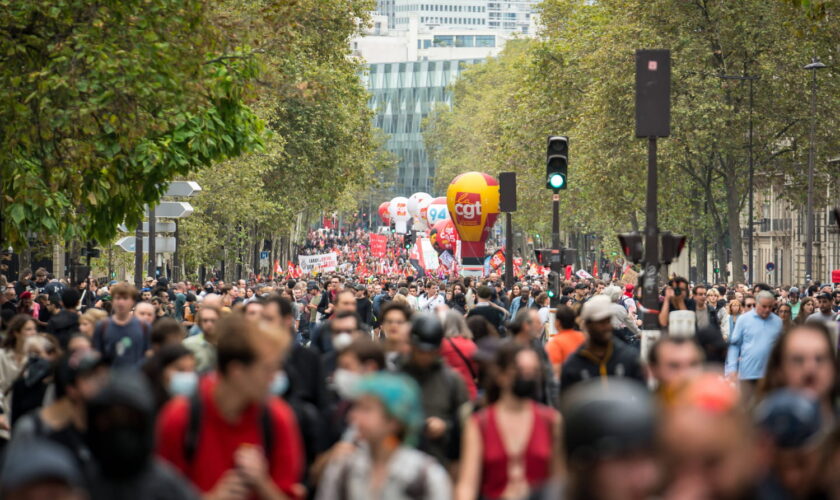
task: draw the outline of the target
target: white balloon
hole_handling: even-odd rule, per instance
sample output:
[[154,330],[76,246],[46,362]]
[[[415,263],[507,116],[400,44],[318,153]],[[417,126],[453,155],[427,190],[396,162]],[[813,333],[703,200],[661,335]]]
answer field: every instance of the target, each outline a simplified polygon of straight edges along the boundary
[[433,198],[427,193],[423,192],[419,192],[411,195],[408,199],[408,206],[407,204],[408,211],[411,216],[416,219],[419,214],[419,204],[421,200],[427,199],[431,200]]
[[408,211],[408,199],[404,197],[396,197],[391,200],[389,208],[389,213],[393,222],[407,222],[411,217]]
[[426,210],[426,219],[430,227],[432,227],[438,222],[445,220],[449,218],[447,203],[445,197],[432,199]]

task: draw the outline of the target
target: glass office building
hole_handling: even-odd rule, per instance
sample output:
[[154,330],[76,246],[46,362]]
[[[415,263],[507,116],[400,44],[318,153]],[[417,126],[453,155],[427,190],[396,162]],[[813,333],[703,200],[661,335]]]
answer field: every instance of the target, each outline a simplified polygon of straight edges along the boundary
[[396,194],[406,196],[419,191],[432,192],[435,168],[426,151],[424,144],[422,122],[440,102],[450,106],[452,96],[447,86],[458,77],[465,66],[484,60],[482,59],[459,59],[384,63],[370,64],[368,73],[363,78],[371,97],[369,106],[376,111],[375,125],[389,134],[385,149],[394,153],[398,159],[397,181],[394,190]]

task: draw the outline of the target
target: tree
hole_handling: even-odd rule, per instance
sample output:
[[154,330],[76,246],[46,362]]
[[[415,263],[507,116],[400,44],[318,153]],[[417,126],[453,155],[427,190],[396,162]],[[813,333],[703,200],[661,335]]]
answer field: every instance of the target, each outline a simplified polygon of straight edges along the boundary
[[[455,107],[434,116],[427,139],[449,174],[482,165],[500,169],[504,164],[520,170],[525,186],[541,189],[546,134],[570,135],[569,188],[561,193],[562,223],[566,229],[599,234],[612,243],[614,233],[643,226],[646,165],[645,142],[634,137],[634,51],[647,46],[672,49],[672,137],[659,142],[659,227],[690,234],[700,241],[714,241],[720,261],[724,263],[725,247],[731,248],[734,279],[743,282],[741,220],[747,191],[749,88],[745,82],[720,79],[720,75],[760,75],[755,87],[754,159],[759,184],[774,176],[787,178],[791,186],[783,194],[790,199],[801,200],[803,145],[807,144],[807,79],[800,67],[815,53],[830,61],[837,59],[836,26],[830,25],[836,2],[823,2],[818,16],[785,2],[705,0],[613,0],[594,2],[579,0],[546,0],[541,7],[542,30],[539,39],[528,43],[526,49],[510,44],[497,59],[468,69],[453,87]],[[839,81],[826,77],[821,80],[820,157],[838,146],[838,138],[829,133],[837,128]],[[545,228],[549,219],[545,193],[524,191],[525,218],[517,215],[532,230]],[[819,173],[828,173],[824,162],[818,162]]]
[[262,123],[245,104],[249,81],[256,76],[256,62],[244,51],[216,52],[214,30],[207,24],[206,2],[195,0],[127,0],[120,2],[94,3],[78,0],[0,0],[0,157],[6,238],[17,248],[26,244],[29,235],[43,238],[110,240],[121,222],[133,225],[141,218],[144,203],[156,202],[173,176],[187,174],[214,161],[260,146]]
[[[186,262],[192,268],[225,258],[232,264],[239,256],[253,255],[247,251],[230,252],[230,248],[250,249],[267,239],[273,241],[273,248],[288,248],[299,220],[314,219],[324,212],[357,207],[377,185],[372,180],[382,172],[394,171],[394,160],[380,148],[385,141],[372,127],[372,114],[367,105],[368,96],[359,79],[363,64],[350,56],[350,40],[367,22],[374,3],[367,0],[300,0],[293,2],[270,0],[228,0],[215,3],[211,17],[220,34],[222,47],[250,46],[262,68],[251,104],[273,135],[262,152],[233,159],[219,166],[219,177],[207,171],[203,193],[195,200],[196,212],[184,225]],[[209,233],[226,247],[205,248]],[[231,208],[239,200],[244,200],[241,207]]]

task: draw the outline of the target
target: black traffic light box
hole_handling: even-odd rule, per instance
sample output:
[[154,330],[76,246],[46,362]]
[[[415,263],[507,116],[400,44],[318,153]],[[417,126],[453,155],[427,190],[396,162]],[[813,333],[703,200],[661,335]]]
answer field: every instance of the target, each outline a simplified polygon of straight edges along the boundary
[[661,242],[660,241],[661,255],[660,260],[662,264],[668,265],[679,257],[686,244],[686,236],[676,234],[666,231],[660,234]]
[[623,252],[628,261],[637,264],[641,262],[644,256],[643,235],[637,231],[632,232],[619,234],[618,237]]
[[409,249],[414,245],[415,241],[415,236],[413,232],[409,231],[404,235],[403,240],[403,245],[405,249]]
[[562,290],[561,289],[560,273],[553,271],[548,274],[548,281],[547,294],[550,299],[550,306],[555,307],[559,305],[559,301]]
[[556,191],[567,188],[568,159],[569,139],[565,136],[549,136],[547,150],[546,179],[546,188]]

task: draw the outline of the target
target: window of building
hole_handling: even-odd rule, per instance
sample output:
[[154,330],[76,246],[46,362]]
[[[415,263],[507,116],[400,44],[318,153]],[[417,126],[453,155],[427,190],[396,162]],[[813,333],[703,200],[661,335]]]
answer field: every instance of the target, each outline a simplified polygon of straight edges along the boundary
[[455,41],[455,37],[451,35],[435,35],[433,40],[434,40],[433,46],[438,47],[450,47],[454,45]]
[[495,35],[475,35],[475,47],[495,47]]

